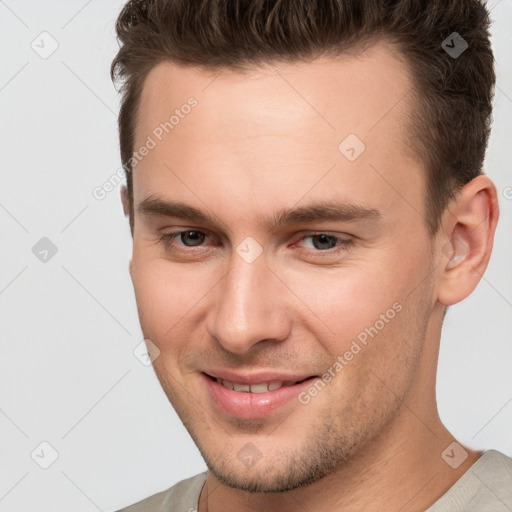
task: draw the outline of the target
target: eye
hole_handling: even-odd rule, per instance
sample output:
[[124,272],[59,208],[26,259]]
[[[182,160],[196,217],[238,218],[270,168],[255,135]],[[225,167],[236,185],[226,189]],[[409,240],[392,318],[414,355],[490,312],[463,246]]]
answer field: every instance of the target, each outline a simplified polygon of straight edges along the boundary
[[323,233],[321,234],[309,235],[302,238],[302,240],[309,239],[311,240],[314,249],[321,250],[325,250],[330,249],[338,245],[337,242],[339,238]]
[[184,231],[176,234],[176,237],[179,238],[182,243],[187,246],[195,246],[199,245],[205,241],[206,235],[199,231],[192,230],[188,231]]
[[[300,251],[306,254],[307,256],[318,257],[333,255],[346,250],[353,244],[353,238],[348,236],[343,237],[328,233],[319,232],[306,235],[301,237],[296,245]],[[161,234],[160,240],[167,251],[177,253],[183,253],[183,255],[198,255],[197,251],[201,251],[201,254],[212,249],[205,246],[211,243],[210,236],[205,232],[193,229]]]
[[[161,236],[161,241],[165,244],[166,249],[171,250],[181,250],[180,246],[185,248],[190,247],[194,247],[199,246],[204,243],[205,239],[208,238],[206,234],[200,231],[196,230],[187,230],[171,233],[166,233]],[[181,243],[177,244],[175,240],[179,240]]]
[[307,249],[307,253],[320,255],[323,253],[331,254],[346,250],[353,242],[352,238],[347,237],[345,238],[327,233],[316,233],[303,236],[299,242],[310,241],[303,244],[302,247]]

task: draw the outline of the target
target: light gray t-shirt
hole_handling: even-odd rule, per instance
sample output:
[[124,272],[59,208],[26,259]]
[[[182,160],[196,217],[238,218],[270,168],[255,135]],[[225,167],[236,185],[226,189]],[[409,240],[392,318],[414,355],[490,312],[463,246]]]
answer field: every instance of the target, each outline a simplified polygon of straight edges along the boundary
[[[456,483],[438,500],[425,512],[512,512],[512,459],[497,451],[489,450],[482,455]],[[207,472],[205,472],[180,482],[169,489],[141,501],[117,512],[197,512],[199,496],[206,479]]]

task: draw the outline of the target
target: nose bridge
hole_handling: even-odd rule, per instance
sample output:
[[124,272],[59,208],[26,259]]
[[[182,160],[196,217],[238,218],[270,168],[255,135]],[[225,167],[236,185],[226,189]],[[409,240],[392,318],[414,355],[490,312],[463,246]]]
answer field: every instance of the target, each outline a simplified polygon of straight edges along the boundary
[[285,305],[280,303],[282,294],[279,293],[277,279],[267,267],[267,263],[263,253],[252,262],[234,251],[230,259],[228,271],[218,287],[214,302],[210,310],[210,318],[208,322],[210,333],[225,349],[235,353],[244,353],[261,340],[273,340],[278,341],[287,337],[289,327]]

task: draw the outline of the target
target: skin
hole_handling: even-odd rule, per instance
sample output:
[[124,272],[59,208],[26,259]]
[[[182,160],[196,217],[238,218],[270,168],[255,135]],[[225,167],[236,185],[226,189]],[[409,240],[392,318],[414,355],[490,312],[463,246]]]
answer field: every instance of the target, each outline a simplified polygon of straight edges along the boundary
[[[436,406],[435,382],[440,333],[445,306],[459,302],[474,290],[489,260],[497,217],[496,187],[482,175],[464,187],[444,212],[438,234],[431,238],[426,227],[425,170],[408,143],[411,81],[406,67],[380,42],[360,55],[320,58],[308,63],[276,63],[242,71],[212,71],[165,62],[152,69],[145,82],[136,131],[136,147],[143,145],[149,133],[193,95],[199,103],[133,170],[135,225],[130,267],[143,334],[161,350],[153,365],[163,388],[204,457],[210,471],[200,499],[200,512],[261,511],[424,510],[437,500],[480,456],[467,448],[469,458],[454,470],[440,456],[454,438],[441,423]],[[208,367],[294,371],[320,376],[348,349],[357,335],[373,324],[396,302],[402,309],[306,406],[295,399],[261,420],[233,418],[219,411],[207,393],[200,372]],[[311,205],[323,200],[378,210],[378,219],[296,222],[270,230],[264,220],[284,209]],[[183,202],[212,215],[219,221],[212,225],[181,218],[144,214],[139,207],[146,198]],[[352,163],[337,148],[351,132],[365,142],[366,150]],[[249,264],[235,250],[250,235],[263,247],[263,253]],[[198,247],[186,236],[165,244],[162,235],[189,230],[207,234]],[[310,236],[321,232],[352,243],[327,249]],[[262,456],[249,468],[239,457],[251,442]],[[128,212],[128,201],[123,191],[124,209]]]

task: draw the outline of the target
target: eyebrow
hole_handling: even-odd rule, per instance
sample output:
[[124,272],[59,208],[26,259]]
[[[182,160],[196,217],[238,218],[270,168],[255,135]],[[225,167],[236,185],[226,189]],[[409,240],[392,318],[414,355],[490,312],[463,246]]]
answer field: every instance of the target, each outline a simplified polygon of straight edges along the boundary
[[[288,225],[321,222],[352,222],[368,220],[378,220],[382,218],[382,214],[378,210],[350,203],[341,203],[330,201],[321,201],[305,206],[283,209],[264,219],[264,225],[269,230],[274,230]],[[138,205],[137,210],[140,214],[149,217],[169,217],[203,224],[209,226],[224,225],[224,222],[214,215],[208,212],[189,205],[180,201],[172,201],[148,197]]]

